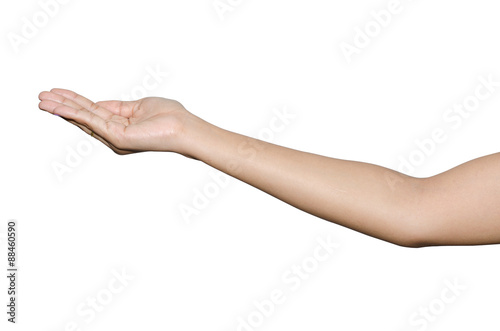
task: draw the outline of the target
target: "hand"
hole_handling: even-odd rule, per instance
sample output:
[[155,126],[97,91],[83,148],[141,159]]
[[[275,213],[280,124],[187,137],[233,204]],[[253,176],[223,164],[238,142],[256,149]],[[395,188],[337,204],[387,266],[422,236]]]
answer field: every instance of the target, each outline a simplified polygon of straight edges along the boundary
[[167,151],[183,153],[180,141],[185,122],[196,117],[190,113],[177,101],[163,98],[153,97],[144,98],[136,101],[103,101],[95,103],[72,91],[61,89],[53,89],[49,92],[41,92],[39,96],[39,108],[62,118],[75,125],[102,142],[118,154],[126,154],[147,151]]

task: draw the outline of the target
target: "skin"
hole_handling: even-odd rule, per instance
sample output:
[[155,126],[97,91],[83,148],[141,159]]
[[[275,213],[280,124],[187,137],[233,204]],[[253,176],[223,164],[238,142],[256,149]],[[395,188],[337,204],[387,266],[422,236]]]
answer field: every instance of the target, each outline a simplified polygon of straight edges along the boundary
[[116,153],[121,155],[149,151],[174,152],[201,161],[308,213],[373,237],[406,247],[419,247],[439,245],[480,245],[500,243],[500,160],[500,153],[492,154],[467,162],[447,171],[428,178],[416,178],[373,164],[331,158],[279,146],[222,129],[205,121],[186,110],[180,103],[174,100],[154,97],[131,101],[103,101],[95,103],[72,91],[61,89],[53,89],[39,94],[39,108],[50,113],[60,116],[102,142]]

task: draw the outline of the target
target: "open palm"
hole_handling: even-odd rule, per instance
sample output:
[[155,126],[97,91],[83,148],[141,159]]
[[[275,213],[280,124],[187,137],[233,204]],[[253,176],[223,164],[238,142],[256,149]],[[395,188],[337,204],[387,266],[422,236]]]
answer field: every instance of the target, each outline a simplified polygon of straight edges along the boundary
[[42,92],[39,96],[40,101],[39,108],[63,118],[72,123],[102,142],[119,154],[125,154],[144,151],[178,151],[176,137],[182,123],[190,114],[180,103],[174,100],[156,97],[149,97],[134,101],[108,101],[94,102],[72,91],[61,89],[53,89],[49,92]]

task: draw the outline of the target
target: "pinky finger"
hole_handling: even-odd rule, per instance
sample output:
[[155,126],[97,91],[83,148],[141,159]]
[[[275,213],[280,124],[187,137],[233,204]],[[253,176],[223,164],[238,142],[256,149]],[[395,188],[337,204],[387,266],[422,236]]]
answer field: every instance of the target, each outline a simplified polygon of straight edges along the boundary
[[125,126],[119,123],[105,120],[97,115],[86,110],[78,110],[65,105],[60,105],[53,109],[53,114],[61,116],[66,119],[71,120],[87,128],[96,133],[115,146],[120,139],[120,135],[124,132]]
[[116,148],[116,147],[102,137],[95,133],[90,129],[85,126],[80,124],[77,122],[73,120],[67,119],[65,119],[66,121],[71,123],[78,127],[87,134],[101,142],[116,153],[122,155],[133,153],[130,151],[124,150]]

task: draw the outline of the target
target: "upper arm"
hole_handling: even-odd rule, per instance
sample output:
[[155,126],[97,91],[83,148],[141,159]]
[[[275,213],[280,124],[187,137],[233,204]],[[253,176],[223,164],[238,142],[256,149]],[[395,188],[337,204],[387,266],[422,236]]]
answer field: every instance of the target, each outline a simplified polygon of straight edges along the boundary
[[500,152],[469,161],[447,171],[423,180],[421,196],[411,218],[413,222],[420,224],[417,246],[438,245],[475,245],[500,243]]

